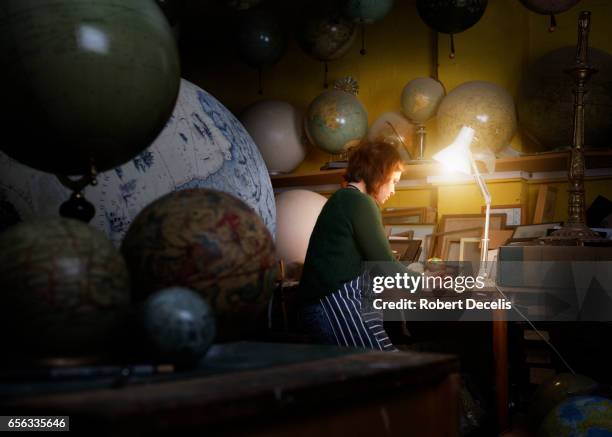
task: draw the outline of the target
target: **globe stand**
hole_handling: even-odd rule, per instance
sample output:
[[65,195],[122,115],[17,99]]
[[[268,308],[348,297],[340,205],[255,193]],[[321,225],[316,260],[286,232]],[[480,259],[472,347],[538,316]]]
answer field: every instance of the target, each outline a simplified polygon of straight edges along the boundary
[[349,154],[348,149],[337,154],[329,154],[330,158],[324,165],[320,167],[320,170],[327,170],[347,168],[348,166],[348,156]]
[[83,189],[90,184],[94,186],[97,185],[97,172],[92,162],[89,173],[76,180],[71,179],[65,175],[56,175],[61,184],[72,191],[71,197],[60,205],[59,212],[62,217],[71,218],[87,223],[95,216],[95,208],[93,204],[86,200],[82,193]]
[[420,161],[424,160],[424,155],[426,144],[426,129],[423,123],[418,123],[416,132],[418,145],[419,155],[416,159]]
[[589,65],[588,52],[588,36],[590,28],[590,11],[581,11],[578,22],[578,41],[575,61],[575,65],[564,71],[574,77],[576,84],[574,91],[574,108],[573,143],[568,174],[568,220],[561,229],[554,231],[550,236],[538,238],[537,243],[543,245],[571,245],[580,246],[605,243],[604,239],[585,225],[585,199],[584,176],[585,169],[584,154],[584,97],[586,93],[585,84],[597,70]]

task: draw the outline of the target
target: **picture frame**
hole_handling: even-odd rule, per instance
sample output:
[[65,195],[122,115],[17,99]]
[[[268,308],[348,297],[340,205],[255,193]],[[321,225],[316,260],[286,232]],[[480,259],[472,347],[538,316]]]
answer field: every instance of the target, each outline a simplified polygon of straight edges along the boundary
[[[517,226],[527,224],[527,209],[524,205],[518,204],[510,204],[508,205],[492,205],[490,209],[491,214],[506,214],[506,222],[505,227],[510,228]],[[486,206],[482,206],[481,213],[484,214],[486,210]]]
[[390,207],[392,208],[387,208],[382,211],[383,223],[385,225],[419,224],[428,224],[435,223],[436,215],[436,209],[431,207],[414,207],[404,208]]
[[416,261],[419,254],[419,249],[421,248],[422,240],[409,239],[405,239],[400,237],[395,237],[391,236],[389,240],[392,249],[396,255],[398,261],[403,261],[412,262]]
[[555,187],[548,185],[540,185],[537,196],[532,224],[543,224],[553,222],[555,213],[557,194],[557,190]]
[[548,223],[543,223],[526,225],[518,226],[515,228],[511,238],[511,242],[522,241],[527,241],[535,239],[541,237],[545,237],[550,229],[554,229],[561,226],[563,222],[552,222]]
[[421,251],[417,260],[424,263],[427,259],[429,248],[431,244],[431,237],[433,233],[434,235],[436,224],[402,224],[400,225],[391,225],[391,237],[405,235],[411,231],[412,231],[412,240],[421,240]]
[[[432,237],[432,243],[428,257],[441,257],[445,249],[444,245],[449,235],[456,238],[467,237],[479,237],[484,229],[485,219],[485,214],[453,214],[451,215],[443,215],[440,219],[437,226],[436,232]],[[506,229],[506,214],[502,213],[490,214],[490,229]],[[460,232],[465,231],[465,233]]]

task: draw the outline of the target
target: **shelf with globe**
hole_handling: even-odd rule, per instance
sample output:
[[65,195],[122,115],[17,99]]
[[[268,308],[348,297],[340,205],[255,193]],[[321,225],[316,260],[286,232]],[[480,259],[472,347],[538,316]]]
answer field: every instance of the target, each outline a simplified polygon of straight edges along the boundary
[[[520,171],[530,173],[544,173],[543,179],[559,179],[559,172],[567,171],[569,161],[569,150],[561,152],[548,152],[515,157],[500,158],[495,161],[496,172],[503,172]],[[337,184],[341,182],[345,169],[332,170],[294,174],[277,175],[271,177],[273,188]],[[585,164],[587,170],[612,169],[612,149],[597,148],[585,151]],[[442,175],[444,171],[437,163],[421,163],[413,165],[408,161],[401,179],[425,179],[429,176]]]

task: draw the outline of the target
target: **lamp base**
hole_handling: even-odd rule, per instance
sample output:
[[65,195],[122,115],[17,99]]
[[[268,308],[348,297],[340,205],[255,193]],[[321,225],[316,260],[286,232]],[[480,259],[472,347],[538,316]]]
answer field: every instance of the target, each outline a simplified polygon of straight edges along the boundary
[[609,241],[603,238],[597,233],[586,226],[582,224],[576,224],[572,225],[571,223],[555,231],[551,235],[540,238],[536,241],[538,245],[576,246],[593,245],[603,244],[604,245],[608,245]]

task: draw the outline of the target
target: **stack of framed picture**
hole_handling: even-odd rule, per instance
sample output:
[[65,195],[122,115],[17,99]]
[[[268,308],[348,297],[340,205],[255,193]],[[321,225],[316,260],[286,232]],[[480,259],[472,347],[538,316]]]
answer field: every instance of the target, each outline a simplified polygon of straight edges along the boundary
[[383,223],[387,230],[391,246],[399,260],[407,262],[417,261],[422,262],[426,261],[431,236],[434,232],[437,212],[435,208],[429,207],[410,207],[406,208],[388,208],[382,211]]

